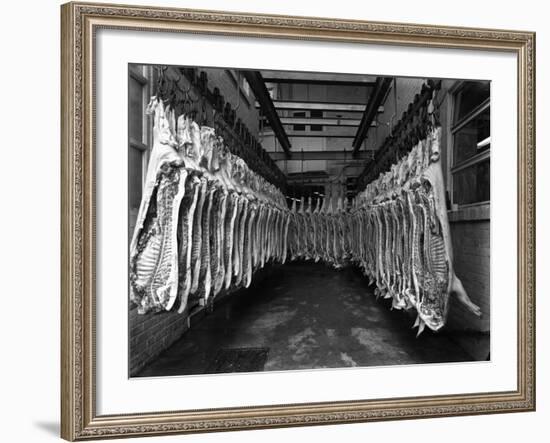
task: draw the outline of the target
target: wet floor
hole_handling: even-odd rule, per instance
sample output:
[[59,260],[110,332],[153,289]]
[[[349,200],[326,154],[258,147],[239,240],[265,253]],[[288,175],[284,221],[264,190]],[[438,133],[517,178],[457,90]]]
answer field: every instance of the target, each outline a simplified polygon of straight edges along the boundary
[[[321,263],[296,262],[270,268],[264,277],[253,282],[250,288],[238,292],[218,304],[212,312],[194,324],[185,335],[140,372],[138,376],[182,375],[221,372],[286,370],[454,362],[475,360],[457,343],[452,333],[434,333],[426,329],[420,337],[416,338],[416,330],[411,329],[415,319],[405,312],[390,310],[390,300],[376,299],[368,282],[354,267],[337,271]],[[488,346],[486,340],[481,346]]]

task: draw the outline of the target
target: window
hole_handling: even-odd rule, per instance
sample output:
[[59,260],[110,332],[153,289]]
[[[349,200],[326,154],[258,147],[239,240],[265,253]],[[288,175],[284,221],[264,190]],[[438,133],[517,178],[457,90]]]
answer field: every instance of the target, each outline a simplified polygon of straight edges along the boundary
[[[294,124],[293,126],[293,130],[296,131],[305,131],[306,127],[306,125],[304,124]],[[293,117],[304,119],[306,116],[306,112],[304,111],[298,111],[300,112],[295,112],[293,113]]]
[[[225,69],[224,72],[234,84],[235,89],[234,91],[232,86],[228,96],[235,97],[235,102],[230,103],[234,106],[238,105],[237,104],[237,100],[248,108],[250,108],[252,99],[251,94],[251,89],[249,84],[243,74],[243,73],[237,70]],[[239,92],[239,96],[237,99],[236,88]],[[214,74],[215,77],[218,74]]]
[[[319,118],[317,119],[323,118],[323,111],[319,110],[311,110],[310,113],[310,117],[313,118]],[[323,131],[323,125],[320,125],[316,124],[314,125],[310,125],[310,130],[313,131]]]
[[131,239],[134,229],[141,200],[147,165],[149,149],[149,120],[145,114],[145,110],[149,96],[148,80],[146,76],[146,68],[139,66],[129,66],[129,121],[128,125],[129,137],[128,157],[129,215],[129,235]]
[[242,80],[241,89],[244,93],[247,98],[250,96],[250,87],[245,77],[243,75]]
[[452,136],[452,164],[451,168],[452,182],[452,202],[458,206],[490,201],[490,148],[491,144],[490,125],[490,82],[467,81],[460,84],[453,97],[453,117],[451,130]]

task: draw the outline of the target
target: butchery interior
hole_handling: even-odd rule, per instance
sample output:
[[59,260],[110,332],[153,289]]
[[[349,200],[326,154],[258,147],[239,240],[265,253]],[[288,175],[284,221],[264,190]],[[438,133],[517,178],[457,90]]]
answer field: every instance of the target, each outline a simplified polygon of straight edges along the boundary
[[129,315],[129,377],[138,377],[488,361],[490,357],[490,81],[396,77],[350,74],[131,64],[128,69],[129,118],[128,173]]

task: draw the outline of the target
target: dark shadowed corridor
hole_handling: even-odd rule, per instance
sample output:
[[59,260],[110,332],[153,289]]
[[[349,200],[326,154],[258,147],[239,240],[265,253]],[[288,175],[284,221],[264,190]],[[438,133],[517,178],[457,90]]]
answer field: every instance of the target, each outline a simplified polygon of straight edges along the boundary
[[[367,280],[353,267],[337,271],[320,263],[298,262],[270,268],[264,277],[254,281],[250,288],[237,293],[216,305],[214,312],[199,321],[173,345],[140,372],[137,376],[151,376],[303,369],[470,361],[474,360],[456,341],[452,333],[444,332],[434,333],[426,329],[418,339],[412,327],[415,317],[400,311],[391,311],[389,301],[375,298]],[[484,340],[481,345],[488,349],[488,340]]]

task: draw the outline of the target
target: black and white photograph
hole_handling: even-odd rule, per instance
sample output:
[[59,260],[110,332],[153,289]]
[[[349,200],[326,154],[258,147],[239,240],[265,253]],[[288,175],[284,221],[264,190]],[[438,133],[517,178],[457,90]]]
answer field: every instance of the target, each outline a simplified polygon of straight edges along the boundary
[[397,77],[376,73],[357,74],[256,70],[216,67],[128,64],[128,237],[129,259],[128,305],[129,377],[153,377],[407,365],[490,361],[491,81],[470,79]]

